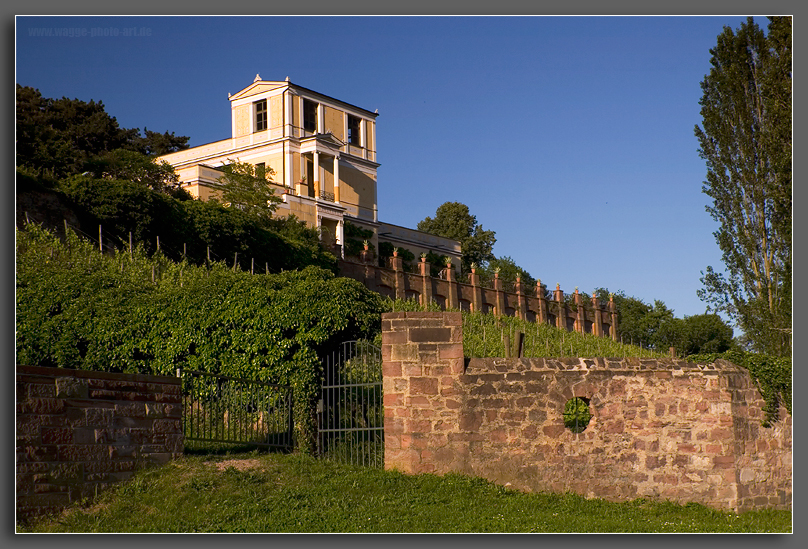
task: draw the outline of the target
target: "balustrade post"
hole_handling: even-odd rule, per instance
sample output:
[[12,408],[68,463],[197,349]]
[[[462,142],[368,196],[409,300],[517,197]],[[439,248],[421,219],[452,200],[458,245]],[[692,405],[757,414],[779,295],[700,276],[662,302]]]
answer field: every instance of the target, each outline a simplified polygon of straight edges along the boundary
[[536,290],[536,296],[538,300],[538,313],[537,322],[543,324],[547,323],[548,316],[547,315],[547,304],[545,296],[545,286],[542,284],[540,278],[537,281],[535,292]]
[[419,264],[420,274],[422,278],[421,305],[426,308],[431,303],[433,294],[433,289],[431,275],[430,276],[431,267],[430,263],[426,262],[425,258],[422,258]]
[[390,261],[392,269],[394,270],[395,292],[396,299],[404,300],[406,296],[404,275],[403,268],[403,259],[397,256],[393,256]]
[[504,300],[503,287],[501,279],[499,279],[499,274],[495,273],[494,285],[494,289],[496,293],[495,314],[498,316],[502,316],[504,313]]
[[446,280],[448,284],[447,301],[446,305],[447,309],[457,309],[459,306],[458,290],[459,292],[458,284],[455,277],[455,273],[453,268],[451,265],[447,265],[445,270],[446,276]]
[[581,297],[577,287],[576,287],[574,291],[574,300],[576,307],[577,311],[575,323],[575,330],[580,333],[585,333],[585,309],[583,305]]
[[556,321],[556,327],[566,330],[567,328],[566,324],[567,320],[567,308],[564,299],[564,295],[558,283],[556,289],[554,292],[554,300],[556,303],[557,314]]
[[597,296],[595,292],[593,292],[591,300],[594,312],[594,320],[593,331],[596,336],[603,337],[603,329],[602,316],[603,312]]

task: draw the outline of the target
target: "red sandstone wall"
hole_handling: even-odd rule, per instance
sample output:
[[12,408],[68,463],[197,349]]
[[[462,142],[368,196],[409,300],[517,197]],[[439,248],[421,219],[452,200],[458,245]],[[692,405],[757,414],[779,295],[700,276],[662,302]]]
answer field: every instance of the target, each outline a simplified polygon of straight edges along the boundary
[[55,511],[76,500],[94,495],[111,484],[131,477],[135,470],[148,464],[164,463],[183,454],[183,441],[181,419],[181,388],[179,378],[105,373],[53,368],[18,366],[16,376],[16,501],[18,518]]
[[[698,365],[675,359],[462,359],[462,323],[459,313],[394,313],[383,315],[386,466],[411,473],[458,471],[533,491],[570,491],[590,497],[624,500],[640,497],[663,498],[682,503],[693,501],[724,509],[744,510],[764,507],[789,508],[791,503],[791,419],[789,415],[770,428],[761,427],[763,401],[745,370],[723,360],[711,365]],[[589,399],[593,417],[585,431],[575,434],[563,425],[564,403],[576,396]]]

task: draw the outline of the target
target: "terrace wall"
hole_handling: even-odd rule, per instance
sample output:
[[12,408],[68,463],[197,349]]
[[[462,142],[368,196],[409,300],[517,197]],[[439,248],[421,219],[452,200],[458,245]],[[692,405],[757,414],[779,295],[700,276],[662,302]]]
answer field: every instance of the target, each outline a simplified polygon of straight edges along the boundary
[[[706,366],[675,359],[598,358],[530,359],[463,359],[461,314],[457,313],[408,313],[383,314],[383,356],[385,419],[385,467],[410,473],[454,471],[477,476],[527,491],[573,492],[586,496],[625,501],[641,497],[666,499],[681,503],[698,502],[715,508],[739,511],[763,508],[790,508],[792,493],[792,417],[783,409],[777,422],[770,427],[762,426],[764,401],[746,370],[723,360]],[[584,431],[576,434],[564,425],[564,404],[575,396],[588,400],[592,418]]]

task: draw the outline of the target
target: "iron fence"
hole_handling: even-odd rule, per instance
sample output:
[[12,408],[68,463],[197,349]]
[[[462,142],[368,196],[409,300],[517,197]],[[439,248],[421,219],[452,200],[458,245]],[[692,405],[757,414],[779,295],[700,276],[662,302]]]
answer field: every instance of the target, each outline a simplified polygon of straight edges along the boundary
[[349,464],[375,467],[384,467],[384,419],[381,350],[369,343],[362,341],[350,341],[342,344],[339,349],[327,356],[324,365],[324,377],[318,409],[319,430],[318,437],[318,449],[320,457]]
[[182,380],[183,404],[183,433],[186,441],[254,446],[287,450],[291,450],[293,445],[293,425],[292,392],[290,387],[257,381],[195,371],[178,370],[178,375]]

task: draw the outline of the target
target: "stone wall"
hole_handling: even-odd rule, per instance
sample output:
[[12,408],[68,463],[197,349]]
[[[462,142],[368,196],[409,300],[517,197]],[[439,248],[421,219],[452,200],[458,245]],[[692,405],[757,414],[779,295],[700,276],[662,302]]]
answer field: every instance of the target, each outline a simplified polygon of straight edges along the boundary
[[[383,315],[383,339],[386,467],[410,473],[455,471],[482,477],[528,491],[574,492],[589,497],[624,500],[642,497],[666,499],[681,503],[698,502],[715,508],[739,511],[761,508],[791,508],[791,417],[782,409],[780,419],[772,427],[762,427],[764,402],[746,370],[723,360],[704,366],[674,359],[608,359],[604,358],[522,359],[462,359],[462,316],[458,313],[392,313]],[[575,433],[563,423],[565,403],[577,396],[588,402],[592,417],[583,432]]]
[[478,274],[470,273],[466,282],[457,281],[454,269],[443,269],[439,278],[430,277],[430,264],[423,261],[418,264],[418,273],[405,272],[401,257],[390,258],[390,269],[374,266],[368,256],[363,261],[357,262],[340,260],[340,275],[358,280],[370,290],[395,299],[414,299],[423,305],[435,302],[443,309],[455,309],[518,317],[531,322],[546,323],[566,330],[593,334],[617,339],[617,312],[613,301],[602,305],[596,297],[586,297],[575,291],[573,295],[575,308],[566,303],[563,292],[557,284],[551,299],[545,298],[545,288],[539,280],[536,287],[528,288],[519,282],[508,288],[498,277],[493,282],[493,287],[482,286]]
[[54,512],[73,501],[94,495],[111,484],[130,478],[136,470],[150,464],[161,464],[183,453],[181,390],[179,378],[121,374],[24,366],[16,366],[16,498],[17,518],[22,519],[46,512]]

